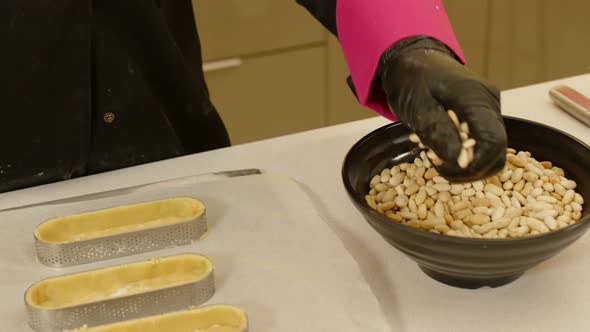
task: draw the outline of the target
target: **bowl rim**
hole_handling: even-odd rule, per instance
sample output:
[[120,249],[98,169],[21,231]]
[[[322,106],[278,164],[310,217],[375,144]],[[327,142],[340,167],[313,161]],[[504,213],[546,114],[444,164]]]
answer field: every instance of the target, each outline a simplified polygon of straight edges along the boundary
[[[524,244],[531,242],[558,237],[563,234],[573,232],[579,228],[587,228],[590,224],[590,218],[582,219],[573,224],[557,230],[546,233],[526,237],[501,239],[497,238],[467,238],[437,234],[419,229],[396,222],[381,214],[375,210],[367,206],[366,202],[357,195],[346,175],[348,170],[349,162],[351,155],[356,149],[374,136],[391,127],[404,126],[400,120],[380,127],[368,133],[355,143],[347,152],[344,159],[341,170],[341,174],[344,186],[348,194],[355,204],[376,217],[380,224],[384,227],[398,228],[403,231],[409,232],[417,236],[439,241],[446,241],[450,243],[459,244],[493,245],[518,244]],[[544,127],[547,129],[555,131],[565,136],[581,146],[590,152],[590,146],[579,139],[561,130],[545,124],[530,120],[511,116],[503,116],[504,119],[523,122],[534,125]],[[369,225],[372,222],[368,221]]]

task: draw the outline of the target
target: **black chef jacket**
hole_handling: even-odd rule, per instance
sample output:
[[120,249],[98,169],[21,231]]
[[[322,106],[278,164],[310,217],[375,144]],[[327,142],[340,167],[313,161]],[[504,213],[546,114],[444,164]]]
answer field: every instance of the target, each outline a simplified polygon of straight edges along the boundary
[[[0,5],[0,111],[3,115],[0,121],[0,192],[23,188],[228,146],[230,142],[224,125],[210,100],[202,69],[201,51],[191,0],[2,0]],[[335,34],[335,0],[300,0],[321,23]]]

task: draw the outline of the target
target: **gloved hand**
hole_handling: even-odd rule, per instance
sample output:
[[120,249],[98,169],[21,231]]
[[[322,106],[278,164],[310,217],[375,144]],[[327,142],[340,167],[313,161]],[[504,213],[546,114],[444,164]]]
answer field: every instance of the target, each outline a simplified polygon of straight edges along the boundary
[[[499,90],[485,82],[455,59],[453,53],[438,41],[425,37],[414,37],[402,41],[393,46],[382,56],[379,68],[379,75],[390,106],[395,115],[420,137],[423,143],[434,151],[445,162],[436,168],[441,175],[451,181],[458,182],[474,181],[494,175],[504,167],[506,160],[507,136],[501,115]],[[461,141],[457,130],[446,110],[454,110],[461,122],[468,122],[471,137],[476,140],[474,159],[466,169],[461,168],[457,162],[461,147]]]

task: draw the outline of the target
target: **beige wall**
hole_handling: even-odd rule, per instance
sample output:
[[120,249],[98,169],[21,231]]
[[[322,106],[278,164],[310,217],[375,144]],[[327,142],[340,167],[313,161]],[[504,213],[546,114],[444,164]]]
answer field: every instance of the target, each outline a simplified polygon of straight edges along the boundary
[[[234,144],[243,143],[374,116],[372,112],[358,106],[345,82],[348,72],[337,41],[301,7],[293,0],[193,0],[207,68],[206,78],[210,87],[212,98],[227,125]],[[590,65],[590,46],[585,35],[590,29],[590,21],[584,18],[590,10],[590,0],[443,0],[468,61],[468,66],[503,89],[511,88],[588,72]]]
[[587,18],[590,8],[590,1],[583,0],[443,0],[462,46],[473,69],[503,89],[507,89],[589,72],[590,62],[590,46],[587,35],[590,30],[590,22]]

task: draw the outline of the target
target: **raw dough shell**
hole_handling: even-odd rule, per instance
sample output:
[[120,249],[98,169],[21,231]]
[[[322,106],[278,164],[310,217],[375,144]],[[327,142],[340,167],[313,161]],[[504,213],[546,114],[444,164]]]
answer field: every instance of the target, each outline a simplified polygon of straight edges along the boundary
[[92,326],[147,316],[203,304],[211,298],[214,292],[213,265],[206,257],[194,254],[182,254],[112,267],[45,279],[34,284],[25,292],[25,300],[29,315],[30,326],[36,331],[59,331],[79,327],[85,324]]
[[69,332],[156,332],[167,332],[171,331],[178,332],[246,332],[248,325],[247,317],[244,311],[237,307],[226,305],[213,305],[205,307],[182,311],[130,321],[91,328],[80,328]]
[[46,265],[54,267],[65,267],[162,249],[189,244],[202,238],[207,233],[206,213],[205,205],[197,199],[188,197],[173,198],[116,207],[50,219],[37,226],[34,232],[37,256],[40,262]]

